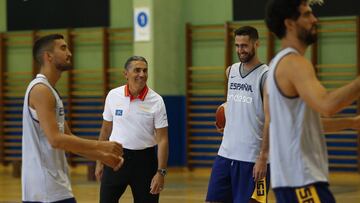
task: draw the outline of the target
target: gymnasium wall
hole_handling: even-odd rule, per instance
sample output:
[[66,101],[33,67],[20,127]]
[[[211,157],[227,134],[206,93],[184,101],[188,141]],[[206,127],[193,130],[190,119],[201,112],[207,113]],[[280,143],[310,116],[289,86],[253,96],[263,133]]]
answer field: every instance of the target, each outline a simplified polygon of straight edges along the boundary
[[[169,165],[176,166],[185,166],[185,158],[185,84],[185,22],[192,22],[200,24],[210,24],[223,22],[231,20],[231,1],[204,0],[190,1],[175,0],[170,4],[166,1],[154,1],[153,5],[157,17],[153,22],[157,24],[154,29],[155,35],[156,45],[154,61],[149,62],[156,64],[154,78],[155,83],[153,88],[163,96],[166,104],[169,118],[170,154]],[[82,70],[95,70],[102,67],[101,43],[97,41],[90,43],[79,40],[73,45],[74,61],[75,69]],[[133,27],[133,0],[110,0],[110,28],[116,28]],[[30,71],[32,62],[31,51],[31,45],[23,45],[19,46],[12,46],[7,49],[7,70],[10,72],[25,71]],[[113,46],[110,52],[111,56],[110,66],[119,68],[120,72],[123,64],[128,55],[135,54],[131,45],[124,46]],[[6,31],[6,12],[0,12],[0,31]],[[88,29],[79,28],[73,30],[76,32],[89,32],[88,37],[90,38],[99,35]],[[0,0],[0,10],[6,10],[6,0]],[[167,16],[169,12],[173,15],[163,18],[160,16]],[[63,32],[63,30],[49,30],[56,32]],[[204,10],[203,4],[210,5]],[[30,32],[24,31],[25,34]],[[121,78],[118,79],[120,84]]]
[[[169,163],[171,163],[173,158],[174,158],[181,157],[181,160],[176,161],[176,165],[186,166],[186,140],[185,119],[186,121],[185,112],[185,87],[186,89],[185,78],[186,75],[185,70],[186,65],[185,62],[185,23],[200,24],[214,24],[223,23],[232,19],[232,4],[231,0],[225,0],[221,1],[215,0],[189,0],[181,1],[182,8],[180,13],[181,23],[179,24],[177,29],[178,33],[175,33],[175,38],[173,38],[178,47],[176,53],[170,53],[170,56],[177,58],[178,63],[171,64],[172,66],[177,67],[176,75],[177,79],[177,96],[170,97],[164,96],[165,102],[171,98],[175,103],[170,102],[166,103],[168,109],[172,109],[168,112],[170,124],[170,132],[174,130],[170,135],[171,150]],[[224,58],[222,51],[224,49],[219,46],[215,54],[208,52],[212,49],[202,49],[198,55],[200,64],[203,61],[210,62],[216,64],[223,64]],[[159,81],[161,87],[166,88],[168,81],[167,79]],[[157,70],[159,71],[164,71],[168,68],[164,67]],[[167,90],[165,95],[170,94]],[[173,157],[171,153],[176,156]],[[163,26],[167,26],[165,23]],[[180,131],[174,131],[179,129]]]

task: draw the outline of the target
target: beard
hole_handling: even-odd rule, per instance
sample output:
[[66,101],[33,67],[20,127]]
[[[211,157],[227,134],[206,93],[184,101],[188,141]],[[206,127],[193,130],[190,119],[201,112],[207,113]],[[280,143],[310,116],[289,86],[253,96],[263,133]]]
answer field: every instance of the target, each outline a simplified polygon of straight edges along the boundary
[[73,66],[71,62],[65,62],[61,63],[55,63],[56,70],[57,69],[60,71],[65,71],[69,70],[73,68]]
[[310,45],[316,42],[317,40],[317,32],[313,32],[313,30],[316,30],[317,25],[313,25],[315,26],[312,26],[310,30],[305,30],[307,29],[301,28],[298,32],[298,37],[300,40],[301,41],[307,45]]
[[72,64],[58,64],[57,63],[56,68],[61,71],[65,71],[69,70],[73,68]]
[[238,54],[238,59],[239,57],[240,62],[245,63],[247,63],[252,60],[255,55],[255,50],[253,49],[252,51],[248,52],[247,52],[245,56],[241,57],[241,54]]

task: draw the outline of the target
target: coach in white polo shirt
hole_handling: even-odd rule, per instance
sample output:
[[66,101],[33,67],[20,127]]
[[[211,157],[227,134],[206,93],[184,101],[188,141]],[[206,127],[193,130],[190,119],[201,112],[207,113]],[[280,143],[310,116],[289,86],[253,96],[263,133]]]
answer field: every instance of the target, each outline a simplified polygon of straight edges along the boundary
[[100,134],[99,140],[107,140],[116,141],[122,144],[124,149],[124,165],[120,170],[115,171],[99,162],[97,163],[95,175],[101,181],[100,198],[100,203],[117,203],[128,185],[131,187],[135,203],[150,203],[159,201],[159,194],[164,187],[164,178],[166,174],[166,170],[168,157],[168,125],[165,105],[161,96],[151,89],[147,87],[146,83],[148,75],[148,64],[145,58],[138,56],[133,56],[126,60],[124,74],[127,81],[126,85],[111,90],[106,98],[103,115],[103,122]]

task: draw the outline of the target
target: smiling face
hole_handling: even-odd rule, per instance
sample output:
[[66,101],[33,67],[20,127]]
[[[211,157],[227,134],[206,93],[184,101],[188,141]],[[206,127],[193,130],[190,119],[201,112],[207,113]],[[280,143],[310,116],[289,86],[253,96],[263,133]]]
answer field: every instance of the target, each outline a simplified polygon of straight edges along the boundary
[[61,39],[58,39],[54,41],[53,49],[50,51],[48,51],[49,56],[49,60],[58,70],[63,71],[69,70],[72,69],[73,65],[72,67],[71,57],[72,55],[65,40]]
[[304,3],[299,6],[300,17],[296,20],[295,25],[296,23],[297,36],[300,41],[307,45],[309,45],[315,42],[317,38],[317,24],[318,20],[317,19],[314,15],[309,5],[305,3]]
[[247,35],[239,35],[235,36],[235,44],[236,52],[240,61],[243,63],[247,63],[249,62],[253,59],[256,54],[256,49],[258,45],[258,41],[251,40],[249,36]]
[[145,87],[147,81],[148,75],[148,69],[147,64],[143,61],[132,61],[125,70],[124,73],[124,75],[128,82],[129,87],[139,92]]

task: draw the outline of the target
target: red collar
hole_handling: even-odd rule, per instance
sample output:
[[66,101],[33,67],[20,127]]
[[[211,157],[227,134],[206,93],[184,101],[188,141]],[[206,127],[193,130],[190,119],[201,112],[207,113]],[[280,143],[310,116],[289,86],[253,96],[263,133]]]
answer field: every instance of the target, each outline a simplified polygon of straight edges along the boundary
[[137,97],[135,97],[130,93],[128,84],[126,84],[125,89],[125,95],[126,97],[130,97],[130,101],[132,101],[136,99],[141,99],[139,100],[144,101],[145,98],[148,92],[149,89],[146,84],[145,86],[141,91]]

